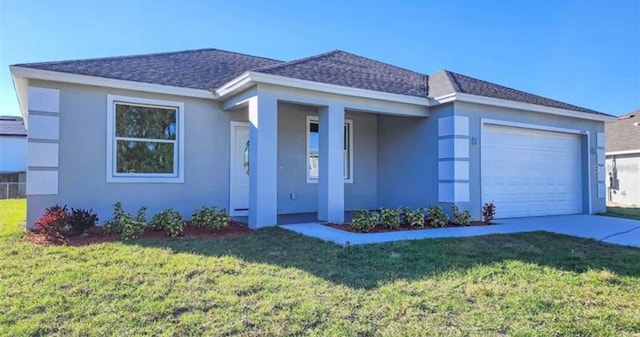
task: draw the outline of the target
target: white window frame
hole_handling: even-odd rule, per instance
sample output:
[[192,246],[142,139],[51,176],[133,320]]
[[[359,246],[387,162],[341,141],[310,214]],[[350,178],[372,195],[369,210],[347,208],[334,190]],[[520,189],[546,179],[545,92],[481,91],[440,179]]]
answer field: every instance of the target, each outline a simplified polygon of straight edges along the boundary
[[[184,183],[184,103],[182,102],[151,99],[114,95],[107,95],[107,118],[106,161],[106,181],[109,183]],[[176,140],[169,140],[165,141],[157,140],[153,140],[153,142],[161,142],[174,143],[174,172],[170,174],[160,173],[117,173],[117,151],[116,140],[150,141],[146,139],[119,137],[115,137],[115,126],[116,122],[115,105],[118,103],[168,109],[175,109],[177,112],[176,121],[178,125],[176,129],[177,133]]]
[[[309,184],[313,184],[318,183],[318,178],[312,177],[310,175],[310,162],[309,160],[311,147],[310,146],[310,126],[311,122],[319,124],[319,117],[315,116],[306,116],[306,151],[305,156],[306,182]],[[345,119],[345,123],[349,130],[348,140],[349,144],[348,155],[348,159],[346,152],[344,155],[343,165],[347,165],[347,158],[349,163],[348,175],[344,177],[344,183],[353,183],[353,166],[353,120],[349,119]],[[345,171],[343,168],[343,172]]]

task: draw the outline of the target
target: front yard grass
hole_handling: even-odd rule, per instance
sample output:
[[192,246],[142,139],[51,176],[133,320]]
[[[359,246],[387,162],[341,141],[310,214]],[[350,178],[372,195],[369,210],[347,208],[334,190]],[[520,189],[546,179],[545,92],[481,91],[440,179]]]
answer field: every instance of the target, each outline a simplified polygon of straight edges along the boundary
[[627,218],[640,220],[640,208],[618,207],[607,207],[607,211],[604,215],[608,216],[617,217]]
[[21,237],[19,229],[24,222],[24,201],[0,201],[0,336],[187,336],[191,335],[220,336],[244,335],[252,336],[309,335],[336,336],[638,336],[640,332],[640,249],[603,244],[594,241],[541,232],[511,235],[495,235],[471,238],[437,239],[345,248],[274,228],[256,231],[249,235],[208,240],[184,239],[144,239],[123,243],[108,243],[77,247],[47,247],[31,245]]

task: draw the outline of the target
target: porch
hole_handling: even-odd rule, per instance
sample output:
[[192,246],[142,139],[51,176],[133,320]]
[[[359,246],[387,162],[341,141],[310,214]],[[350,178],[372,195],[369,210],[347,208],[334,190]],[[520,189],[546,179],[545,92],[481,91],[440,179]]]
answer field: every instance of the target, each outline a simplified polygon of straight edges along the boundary
[[[428,111],[424,105],[401,103],[378,99],[366,99],[287,88],[260,85],[245,91],[223,103],[223,108],[232,114],[232,123],[244,123],[247,139],[235,139],[232,125],[230,181],[230,211],[235,220],[247,223],[252,228],[304,222],[327,222],[342,223],[351,219],[350,211],[363,208],[374,209],[381,206],[396,207],[401,205],[412,206],[399,198],[397,189],[405,188],[406,194],[423,205],[428,201],[423,190],[427,186],[425,174],[425,166],[437,173],[437,160],[432,160],[433,166],[426,164],[420,169],[409,158],[423,151],[422,161],[437,158],[437,152],[427,145]],[[247,206],[241,206],[245,197]]]

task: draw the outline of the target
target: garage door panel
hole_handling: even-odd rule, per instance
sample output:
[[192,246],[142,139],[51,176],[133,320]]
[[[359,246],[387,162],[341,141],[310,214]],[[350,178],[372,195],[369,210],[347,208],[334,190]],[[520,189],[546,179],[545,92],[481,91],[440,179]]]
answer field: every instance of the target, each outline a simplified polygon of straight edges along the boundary
[[496,218],[528,216],[569,214],[582,213],[581,194],[581,148],[579,135],[502,126],[485,125],[482,143],[482,194],[483,202],[495,201],[496,207]]

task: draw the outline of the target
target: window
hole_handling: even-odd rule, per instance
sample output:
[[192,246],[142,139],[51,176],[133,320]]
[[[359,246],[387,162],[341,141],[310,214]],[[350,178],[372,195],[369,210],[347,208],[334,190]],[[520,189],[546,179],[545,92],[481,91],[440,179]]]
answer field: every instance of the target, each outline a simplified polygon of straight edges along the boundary
[[[307,116],[307,183],[316,183],[318,179],[319,169],[319,119],[316,117]],[[346,120],[344,127],[344,139],[343,154],[344,158],[343,163],[343,170],[345,182],[349,183],[353,182],[352,153],[352,124],[353,124],[351,120]]]
[[179,102],[162,101],[109,95],[107,111],[108,118],[107,129],[107,182],[183,182],[184,134],[184,104]]

